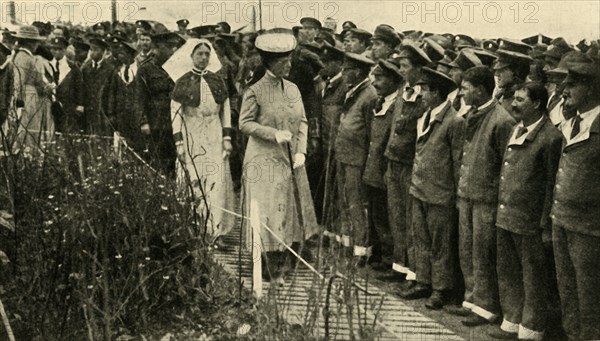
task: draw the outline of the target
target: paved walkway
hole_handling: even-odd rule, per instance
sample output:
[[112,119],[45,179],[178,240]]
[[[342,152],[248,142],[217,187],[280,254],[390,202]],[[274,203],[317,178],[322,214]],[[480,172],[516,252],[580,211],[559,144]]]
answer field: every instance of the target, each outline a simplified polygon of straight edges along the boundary
[[[376,340],[411,340],[427,341],[464,340],[439,323],[421,314],[395,296],[390,294],[357,276],[355,282],[368,290],[369,294],[358,291],[359,303],[354,301],[352,318],[348,318],[347,305],[341,297],[349,286],[349,282],[338,278],[333,283],[330,297],[329,340],[350,340],[350,330],[354,331],[357,340],[362,339],[360,329],[375,330]],[[327,296],[327,288],[331,275],[328,271],[321,270],[324,280],[304,266],[300,265],[294,279],[287,280],[285,286],[281,288],[272,287],[268,282],[263,282],[263,294],[266,299],[277,299],[286,320],[290,323],[304,325],[310,313],[318,314],[315,330],[315,336],[324,337],[326,333],[323,313]],[[215,251],[216,258],[228,272],[236,276],[239,274],[238,254],[239,228],[235,228],[224,240],[226,247]],[[252,264],[250,252],[242,249],[242,267],[241,271],[244,284],[248,289],[252,289]],[[373,329],[376,314],[378,317]],[[316,303],[317,299],[319,303],[318,309]]]

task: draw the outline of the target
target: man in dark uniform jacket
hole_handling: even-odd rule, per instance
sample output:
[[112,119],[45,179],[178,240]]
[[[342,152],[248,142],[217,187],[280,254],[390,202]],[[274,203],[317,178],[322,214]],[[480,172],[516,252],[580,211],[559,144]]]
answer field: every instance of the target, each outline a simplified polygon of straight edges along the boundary
[[379,266],[373,264],[374,269],[387,270],[391,269],[393,258],[393,240],[389,226],[387,204],[387,191],[384,176],[387,169],[387,160],[384,155],[388,140],[396,102],[403,79],[398,61],[393,59],[387,60],[381,60],[373,70],[371,75],[375,78],[372,83],[377,92],[378,98],[373,103],[370,113],[372,115],[371,122],[369,148],[363,178],[366,188],[369,201],[369,225],[372,243],[374,248],[373,261],[379,261]]
[[335,237],[339,232],[336,228],[336,223],[338,216],[335,203],[340,199],[336,190],[335,177],[336,164],[334,152],[334,144],[339,124],[345,97],[348,89],[342,74],[342,68],[344,57],[344,51],[325,42],[323,48],[323,60],[326,66],[320,71],[321,76],[324,81],[318,93],[321,99],[322,115],[320,122],[320,141],[323,151],[323,167],[319,188],[317,195],[321,195],[322,201],[322,212],[321,223],[334,234],[329,237]]
[[170,107],[171,99],[171,93],[174,87],[174,82],[161,66],[183,44],[183,39],[175,33],[164,33],[152,37],[152,49],[153,59],[141,65],[138,74],[138,85],[136,86],[135,109],[140,126],[146,135],[148,151],[145,155],[150,165],[167,176],[174,177],[175,173],[175,166],[176,152],[172,129]]
[[416,254],[415,264],[417,285],[401,293],[403,298],[410,299],[429,297],[425,307],[432,309],[440,309],[445,305],[455,285],[454,281],[455,265],[458,259],[458,249],[454,242],[457,234],[455,207],[456,203],[456,190],[462,150],[463,134],[463,118],[458,116],[451,103],[447,99],[448,95],[457,85],[452,79],[438,71],[426,67],[422,69],[423,77],[417,83],[421,88],[423,103],[426,110],[417,121],[417,134],[416,151],[411,179],[410,192],[412,199],[412,224]]
[[577,114],[562,125],[564,140],[556,181],[552,211],[554,253],[561,304],[564,329],[570,340],[600,340],[600,272],[598,268],[600,257],[600,97],[600,63],[597,58],[589,58],[585,62],[568,63],[568,75],[565,81],[566,87],[563,93],[567,105],[576,108]]
[[421,68],[432,62],[426,53],[415,44],[408,42],[402,48],[399,58],[400,70],[405,82],[401,87],[400,94],[396,101],[389,140],[384,154],[388,161],[387,169],[385,176],[387,186],[389,223],[394,245],[393,250],[393,263],[392,268],[397,274],[393,280],[401,280],[405,277],[409,279],[403,286],[409,287],[414,284],[415,275],[414,270],[414,251],[412,239],[412,231],[410,227],[410,210],[411,206],[409,194],[410,180],[415,152],[417,119],[423,113],[420,90],[416,83],[420,78]]
[[548,264],[544,250],[544,242],[551,242],[550,213],[552,202],[552,195],[562,142],[562,136],[549,119],[546,110],[548,94],[544,86],[538,83],[529,83],[516,86],[512,111],[513,115],[519,122],[512,132],[504,157],[500,175],[499,204],[496,222],[497,230],[497,268],[500,298],[504,319],[500,329],[489,335],[502,338],[506,337],[541,340],[546,326],[547,315],[547,274]]
[[116,43],[113,50],[114,55],[122,65],[114,70],[105,89],[106,97],[106,107],[105,111],[107,116],[111,122],[114,131],[119,133],[126,141],[130,147],[139,152],[143,152],[147,147],[146,142],[142,134],[148,132],[148,126],[142,132],[142,126],[135,111],[135,101],[137,81],[137,75],[140,66],[135,59],[137,51],[133,45],[125,41],[121,41]]
[[86,134],[110,136],[112,132],[104,112],[101,109],[101,95],[108,80],[114,69],[113,64],[107,63],[104,59],[105,52],[108,48],[108,43],[100,37],[92,37],[89,39],[90,51],[90,58],[83,64],[82,69],[84,88],[84,105],[85,109],[84,118],[84,130]]
[[462,321],[466,326],[474,326],[496,321],[500,311],[496,270],[496,228],[495,224],[498,196],[498,186],[503,156],[515,122],[508,112],[493,99],[494,77],[492,71],[487,66],[477,66],[466,71],[463,75],[460,94],[464,97],[466,105],[472,106],[465,118],[463,153],[458,186],[459,234],[459,246],[460,262],[465,284],[465,300],[462,307],[472,310],[468,318]]
[[[291,63],[291,70],[287,79],[297,85],[302,98],[309,127],[306,166],[308,179],[313,197],[313,201],[318,219],[322,218],[322,200],[314,196],[318,192],[319,180],[321,179],[322,167],[322,150],[319,144],[320,134],[319,130],[321,114],[321,109],[314,81],[323,65],[318,55],[310,50],[304,43],[314,42],[314,37],[309,33],[310,42],[301,42],[292,54]],[[313,32],[318,21],[308,18],[303,18],[303,24],[307,32]]]
[[373,64],[371,60],[358,54],[346,53],[343,74],[349,88],[344,100],[343,112],[335,142],[335,155],[337,162],[336,176],[340,195],[340,213],[342,217],[341,238],[342,245],[347,248],[348,252],[359,258],[362,265],[371,254],[370,242],[368,238],[368,229],[367,210],[368,202],[362,177],[363,177],[369,146],[370,125],[372,118],[372,102],[377,99],[376,91],[370,83],[368,76],[369,71]]
[[54,80],[57,85],[56,92],[56,99],[62,107],[61,113],[63,117],[55,117],[56,126],[58,131],[66,133],[79,133],[83,128],[84,97],[82,72],[74,63],[65,58],[65,52],[68,42],[63,38],[53,38],[51,41],[51,51],[54,57],[50,62],[54,69]]

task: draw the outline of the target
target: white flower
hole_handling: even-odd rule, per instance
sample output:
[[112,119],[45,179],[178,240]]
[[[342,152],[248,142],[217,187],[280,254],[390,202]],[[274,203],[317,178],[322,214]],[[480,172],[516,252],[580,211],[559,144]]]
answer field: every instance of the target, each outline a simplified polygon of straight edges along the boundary
[[120,192],[118,191],[114,191],[115,196],[116,195],[120,195]]
[[54,196],[53,195],[49,195],[48,198],[49,200],[50,198],[50,200],[54,198]]
[[167,209],[169,208],[165,205],[161,205],[161,209],[165,211],[169,210]]
[[251,327],[250,325],[246,324],[242,324],[238,329],[236,334],[237,334],[238,337],[245,335],[250,331]]
[[164,281],[165,280],[168,280],[170,278],[167,274],[167,276],[163,276]]
[[117,259],[121,259],[122,257],[122,255],[118,254],[114,257]]
[[68,194],[70,196],[74,195],[75,194],[71,191],[69,191]]

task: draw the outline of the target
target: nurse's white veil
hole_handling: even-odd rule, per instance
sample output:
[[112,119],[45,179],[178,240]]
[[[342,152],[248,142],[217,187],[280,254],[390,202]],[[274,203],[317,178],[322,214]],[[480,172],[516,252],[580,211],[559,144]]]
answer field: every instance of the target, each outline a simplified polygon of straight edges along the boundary
[[210,48],[211,51],[208,64],[206,70],[214,73],[218,71],[223,67],[217,56],[214,48],[208,39],[189,38],[183,46],[176,51],[163,65],[163,69],[167,72],[173,81],[177,81],[182,76],[193,69],[194,67],[191,56],[195,47],[202,43],[207,44]]

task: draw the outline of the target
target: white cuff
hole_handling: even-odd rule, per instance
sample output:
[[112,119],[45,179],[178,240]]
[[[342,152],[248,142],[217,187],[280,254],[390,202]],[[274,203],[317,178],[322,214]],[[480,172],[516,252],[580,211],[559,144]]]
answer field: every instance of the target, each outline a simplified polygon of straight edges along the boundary
[[518,339],[531,340],[542,340],[544,335],[544,331],[537,331],[530,329],[527,328],[522,325],[519,325],[518,332]]
[[519,331],[519,324],[511,322],[505,319],[503,319],[503,321],[500,327],[501,329],[502,330],[509,333],[518,333]]

